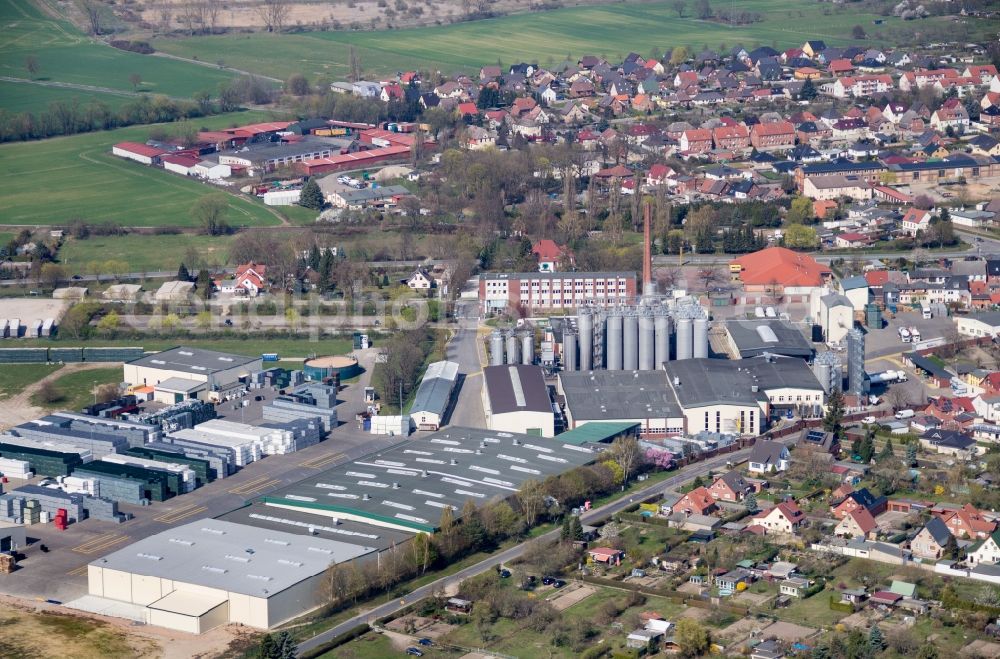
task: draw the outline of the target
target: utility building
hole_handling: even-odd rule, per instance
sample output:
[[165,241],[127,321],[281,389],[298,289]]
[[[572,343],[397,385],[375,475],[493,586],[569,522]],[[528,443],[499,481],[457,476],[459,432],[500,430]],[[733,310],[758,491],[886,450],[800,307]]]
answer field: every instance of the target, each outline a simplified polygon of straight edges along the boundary
[[541,367],[521,365],[488,366],[484,371],[483,401],[487,427],[491,429],[550,437],[554,437],[554,411]]
[[163,402],[176,403],[188,398],[197,398],[203,400],[220,400],[228,391],[242,387],[242,380],[263,369],[261,357],[254,358],[195,348],[178,347],[136,359],[125,364],[123,373],[125,382],[137,386],[148,385],[158,389],[162,385],[163,391],[156,394]]

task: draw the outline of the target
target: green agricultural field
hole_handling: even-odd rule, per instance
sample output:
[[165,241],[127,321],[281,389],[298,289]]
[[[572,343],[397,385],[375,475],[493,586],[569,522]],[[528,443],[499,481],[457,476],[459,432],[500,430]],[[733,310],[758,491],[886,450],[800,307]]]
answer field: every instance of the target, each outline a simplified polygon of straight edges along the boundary
[[[135,126],[116,130],[54,138],[42,141],[0,145],[0,169],[11,183],[4,194],[4,209],[0,216],[0,224],[60,225],[77,218],[92,222],[112,221],[127,226],[195,226],[189,209],[199,197],[218,190],[211,186],[164,171],[112,156],[110,150],[114,143],[129,140],[145,141],[151,132],[151,126]],[[282,220],[260,203],[245,197],[232,196],[227,220],[234,226],[278,225]],[[193,123],[196,128],[218,128],[264,120],[269,116],[262,112],[244,112],[198,119]],[[179,124],[164,124],[167,131],[182,129]]]
[[[141,90],[177,97],[190,97],[199,90],[216,88],[220,82],[232,78],[235,74],[217,68],[188,63],[161,57],[136,54],[115,49],[92,40],[67,21],[45,12],[29,0],[0,0],[0,75],[21,78],[36,78],[78,85],[90,85],[130,91],[134,89],[128,78],[137,73],[142,79]],[[0,107],[7,110],[27,105],[21,94],[29,98],[33,92],[15,90],[14,95],[0,94]],[[33,76],[24,68],[27,57],[34,57],[38,64],[38,70]],[[49,0],[38,0],[44,4]]]
[[96,274],[92,264],[113,260],[129,263],[129,272],[145,272],[174,271],[187,257],[189,250],[196,250],[200,261],[208,265],[225,265],[228,261],[228,250],[235,236],[213,237],[193,234],[161,235],[132,234],[124,236],[99,236],[81,240],[69,238],[59,251],[60,263],[65,266],[69,274]]
[[61,368],[60,364],[6,364],[0,371],[0,399],[15,395],[37,381]]
[[44,400],[40,393],[32,394],[31,401],[32,405],[53,409],[61,409],[78,410],[94,402],[94,393],[95,387],[111,383],[118,383],[122,381],[122,370],[121,366],[88,369],[66,374],[55,379],[52,383],[55,390],[59,395],[56,399]]
[[46,86],[23,82],[0,81],[0,107],[11,112],[37,112],[46,110],[51,103],[59,101],[84,105],[93,101],[100,101],[114,109],[131,100],[126,93],[116,94]]
[[[878,30],[886,34],[907,24],[889,16],[881,27],[872,24],[877,15],[860,11],[856,5],[833,5],[826,3],[790,3],[785,0],[741,0],[737,9],[764,14],[763,22],[737,27],[691,18],[691,10],[680,19],[669,2],[632,3],[581,7],[523,14],[445,26],[374,32],[320,32],[300,34],[245,34],[156,40],[157,50],[213,62],[221,60],[257,73],[286,77],[293,73],[324,74],[337,79],[347,74],[349,46],[355,45],[365,71],[385,75],[407,68],[428,68],[450,74],[460,70],[473,70],[485,64],[535,61],[545,65],[591,53],[619,60],[631,50],[647,56],[655,47],[659,53],[682,44],[694,48],[757,44],[790,47],[811,39],[821,39],[832,45],[859,43],[850,39],[851,28],[858,23],[872,35]],[[997,21],[972,21],[966,25],[977,35],[996,29]],[[920,25],[942,27],[951,19],[925,19]]]

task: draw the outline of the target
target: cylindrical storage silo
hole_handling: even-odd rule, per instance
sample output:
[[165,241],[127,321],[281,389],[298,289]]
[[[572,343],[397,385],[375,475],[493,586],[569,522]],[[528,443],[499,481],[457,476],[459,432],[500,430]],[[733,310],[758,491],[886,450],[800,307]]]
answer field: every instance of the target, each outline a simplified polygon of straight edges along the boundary
[[660,369],[664,368],[664,363],[670,360],[670,319],[667,314],[659,310],[654,319],[654,346],[655,368]]
[[534,356],[534,334],[531,332],[527,332],[521,335],[521,363],[524,365],[529,365],[533,364]]
[[694,320],[693,325],[693,358],[708,358],[708,331],[709,325],[707,317],[699,317]]
[[578,370],[577,365],[577,335],[571,332],[565,331],[563,333],[562,356],[563,370],[568,371],[573,371]]
[[493,331],[490,336],[490,364],[495,366],[504,364],[504,338],[502,333],[498,331]]
[[594,319],[593,315],[589,309],[581,309],[578,313],[578,326],[579,338],[578,342],[579,370],[589,371],[593,369],[593,327]]
[[607,317],[606,332],[606,346],[605,353],[607,370],[622,370],[623,366],[622,341],[622,331],[623,319],[621,315],[613,312]]
[[691,359],[693,351],[692,340],[692,320],[689,318],[677,318],[676,337],[676,357],[678,360]]
[[513,333],[508,335],[506,342],[506,363],[510,365],[516,365],[520,364],[520,345],[518,337]]
[[638,317],[631,311],[626,313],[623,319],[623,370],[637,370],[639,366],[638,334]]
[[639,341],[639,369],[647,371],[655,369],[655,340],[654,319],[647,309],[638,319]]
[[813,364],[813,373],[822,386],[825,392],[828,394],[830,393],[831,375],[831,365],[817,361]]

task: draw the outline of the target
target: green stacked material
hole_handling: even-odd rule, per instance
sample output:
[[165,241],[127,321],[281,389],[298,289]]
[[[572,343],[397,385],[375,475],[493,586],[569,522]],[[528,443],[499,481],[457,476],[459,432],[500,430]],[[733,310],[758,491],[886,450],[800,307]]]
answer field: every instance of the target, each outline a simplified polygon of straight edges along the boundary
[[164,501],[182,492],[181,485],[181,477],[176,474],[141,467],[98,461],[93,461],[73,471],[73,476],[85,478],[90,474],[104,474],[141,481],[147,492],[146,498],[155,501]]
[[129,362],[140,358],[144,355],[144,351],[142,347],[83,347],[83,360],[89,362]]
[[48,348],[0,348],[0,363],[44,363],[48,361]]
[[193,457],[189,457],[183,454],[143,447],[137,447],[126,450],[125,454],[168,462],[186,465],[195,472],[199,487],[216,479],[216,470],[210,467],[209,461]]
[[49,361],[58,362],[74,363],[83,361],[83,348],[79,347],[63,347],[59,348],[49,348]]
[[24,461],[28,462],[32,471],[41,476],[65,476],[70,475],[75,467],[82,464],[82,459],[78,453],[51,451],[51,450],[0,443],[0,457]]

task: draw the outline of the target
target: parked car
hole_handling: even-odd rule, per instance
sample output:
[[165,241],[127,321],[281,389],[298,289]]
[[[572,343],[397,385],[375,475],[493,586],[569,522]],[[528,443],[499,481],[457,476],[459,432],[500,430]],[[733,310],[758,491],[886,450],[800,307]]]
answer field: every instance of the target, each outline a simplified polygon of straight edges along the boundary
[[499,572],[499,576],[502,578],[508,578],[512,575],[511,574],[510,570],[506,569],[501,569]]
[[876,417],[872,416],[866,416],[866,417],[862,419],[862,424],[872,424],[877,423],[877,421]]
[[544,576],[542,580],[543,585],[552,585],[556,580],[554,577],[548,576]]
[[423,646],[429,646],[433,645],[433,641],[429,638],[424,637],[426,638],[420,638],[418,641],[419,644]]
[[423,656],[423,651],[416,647],[410,647],[406,648],[406,654],[414,656]]

